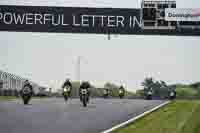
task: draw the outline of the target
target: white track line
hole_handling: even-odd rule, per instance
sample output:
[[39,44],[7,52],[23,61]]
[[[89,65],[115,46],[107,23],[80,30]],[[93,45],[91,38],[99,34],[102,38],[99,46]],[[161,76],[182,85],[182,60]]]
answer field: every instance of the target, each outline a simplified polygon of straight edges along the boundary
[[157,106],[152,109],[145,112],[133,118],[128,120],[128,121],[125,122],[115,126],[109,129],[102,132],[100,133],[110,133],[115,130],[125,126],[130,123],[131,123],[140,118],[158,109],[162,107],[171,102],[172,101],[168,101],[164,103]]

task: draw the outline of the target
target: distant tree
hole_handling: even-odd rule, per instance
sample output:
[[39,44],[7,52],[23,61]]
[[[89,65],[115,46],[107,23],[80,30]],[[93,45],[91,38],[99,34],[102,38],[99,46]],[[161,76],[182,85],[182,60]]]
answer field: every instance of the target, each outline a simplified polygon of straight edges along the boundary
[[145,78],[143,82],[142,81],[142,86],[144,86],[146,88],[151,88],[153,86],[154,82],[153,78],[151,77],[147,78],[149,77]]
[[115,88],[119,88],[119,86],[113,83],[111,83],[107,82],[106,84],[105,82],[104,88],[114,89]]
[[166,83],[167,82],[165,82],[161,80],[160,83],[162,87],[168,87]]
[[173,88],[168,86],[169,85],[165,84],[167,83],[161,80],[160,83],[161,87],[160,88],[160,96],[166,98],[168,97],[169,93],[169,91],[173,90]]
[[107,82],[106,84],[105,82],[104,88],[108,88],[110,91],[110,95],[114,97],[118,97],[118,90],[119,86],[113,83]]
[[200,89],[200,82],[195,82],[197,83],[194,83],[190,85],[191,87],[196,89]]
[[153,85],[153,87],[152,88],[155,96],[160,96],[161,94],[161,85],[159,81],[156,81]]
[[147,77],[147,79],[146,77],[142,83],[143,88],[144,86],[144,94],[148,94],[146,93],[151,89],[153,89],[154,85],[154,81],[152,77]]
[[169,88],[166,83],[167,82],[160,80],[162,81],[157,81],[155,80],[151,77],[147,77],[147,79],[146,77],[142,83],[142,86],[144,86],[144,95],[147,94],[148,91],[151,90],[153,91],[153,95],[159,97],[163,97],[161,98],[167,97],[169,92]]
[[145,96],[144,91],[145,90],[137,90],[136,93],[137,96],[141,97]]

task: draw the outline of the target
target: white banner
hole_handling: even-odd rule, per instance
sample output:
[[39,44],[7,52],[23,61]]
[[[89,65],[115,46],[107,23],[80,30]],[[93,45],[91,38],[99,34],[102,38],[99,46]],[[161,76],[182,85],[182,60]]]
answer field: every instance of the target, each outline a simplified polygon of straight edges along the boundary
[[200,21],[200,8],[196,9],[192,9],[188,8],[190,9],[180,8],[181,9],[173,8],[166,8],[165,11],[165,20],[168,21]]

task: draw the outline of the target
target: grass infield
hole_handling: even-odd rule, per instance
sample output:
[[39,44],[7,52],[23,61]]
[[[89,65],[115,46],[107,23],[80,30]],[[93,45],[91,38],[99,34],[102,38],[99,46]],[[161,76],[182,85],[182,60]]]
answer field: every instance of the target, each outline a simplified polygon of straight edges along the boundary
[[[12,100],[21,99],[21,97],[11,96],[0,96],[0,101],[3,100]],[[33,97],[30,99],[47,99],[49,97]]]
[[0,96],[0,100],[11,100],[18,99],[18,97],[12,96]]
[[162,108],[161,108],[156,111],[145,116],[140,119],[139,119],[125,127],[124,127],[113,132],[114,133],[200,133],[200,101],[194,100],[176,100]]

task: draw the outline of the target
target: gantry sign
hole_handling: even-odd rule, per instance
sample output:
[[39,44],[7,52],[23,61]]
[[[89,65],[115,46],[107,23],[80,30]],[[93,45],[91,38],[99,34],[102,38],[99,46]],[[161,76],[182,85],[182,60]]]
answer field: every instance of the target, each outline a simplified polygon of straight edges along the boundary
[[[109,8],[94,8],[72,7],[58,7],[36,6],[18,6],[0,5],[0,31],[5,31],[28,32],[43,32],[66,33],[84,33],[107,34],[129,34],[152,35],[200,35],[200,29],[187,29],[181,30],[177,28],[166,28],[162,29],[150,28],[146,28],[144,19],[149,18],[143,15],[150,10],[138,9],[131,9]],[[152,17],[152,10],[150,13]]]
[[87,8],[65,7],[44,7],[22,6],[0,6],[0,30],[4,31],[16,31],[39,32],[47,32],[80,33],[106,33],[111,32],[109,33],[126,34],[131,34],[137,31],[141,28],[140,15],[139,16],[140,10],[136,9],[120,9],[98,8]]

